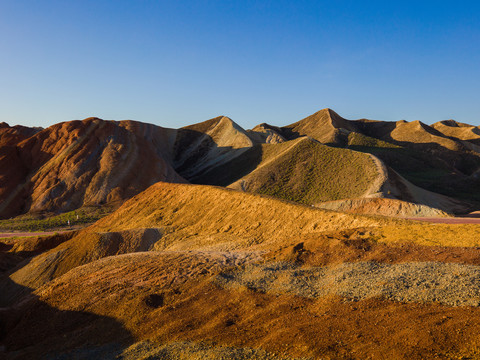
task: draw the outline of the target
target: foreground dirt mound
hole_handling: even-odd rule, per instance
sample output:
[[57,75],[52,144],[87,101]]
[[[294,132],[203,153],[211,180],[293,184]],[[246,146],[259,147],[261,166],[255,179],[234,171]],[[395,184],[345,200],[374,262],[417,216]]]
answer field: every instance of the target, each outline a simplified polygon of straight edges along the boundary
[[41,131],[15,145],[16,158],[6,157],[0,159],[0,170],[8,168],[0,184],[0,216],[5,217],[24,212],[36,212],[47,211],[62,212],[78,208],[85,205],[118,204],[143,190],[157,181],[185,182],[170,165],[171,150],[175,136],[175,131],[137,122],[129,121],[117,122],[91,118],[81,121],[74,121],[58,124]]
[[164,234],[156,249],[161,245],[161,249],[187,249],[211,247],[221,250],[224,242],[226,247],[234,246],[238,248],[260,244],[272,244],[292,237],[331,231],[342,228],[354,228],[362,226],[378,226],[382,224],[394,224],[398,222],[386,219],[338,213],[278,200],[274,198],[214,187],[184,184],[158,183],[127,202],[113,214],[97,222],[91,229],[97,231],[125,230],[134,228],[155,226],[164,229]]
[[[378,359],[389,358],[407,359],[477,357],[480,310],[476,280],[480,274],[479,225],[429,225],[409,221],[338,213],[281,201],[273,198],[214,187],[185,184],[158,183],[126,202],[115,212],[55,247],[22,263],[0,278],[0,317],[2,356],[7,359],[63,357],[80,359],[107,358],[133,359],[155,357],[177,359],[324,359]],[[39,243],[34,241],[15,249],[38,249]]]
[[[343,271],[354,264],[320,268],[301,267],[276,263],[254,264],[256,260],[246,253],[224,252],[207,253],[188,252],[134,253],[110,257],[76,268],[39,289],[7,316],[0,312],[0,318],[7,334],[3,339],[6,359],[18,359],[41,355],[74,357],[78,359],[99,358],[146,358],[155,354],[178,359],[221,358],[225,356],[234,359],[252,358],[257,359],[324,359],[382,359],[386,358],[407,359],[477,357],[480,310],[477,306],[445,306],[434,297],[416,302],[415,297],[424,293],[408,287],[411,280],[408,276],[401,281],[404,267],[415,267],[423,274],[441,269],[442,265],[402,264],[397,266],[377,265],[375,271],[398,276],[394,283],[382,278],[366,282],[368,289],[375,290],[375,280],[391,288],[394,294],[408,288],[413,301],[404,302],[373,292],[368,296],[350,297],[350,291],[361,293],[363,284],[354,281],[357,276],[372,274],[362,271],[362,266],[376,266],[359,262],[355,271]],[[423,284],[427,292],[441,290],[429,276]],[[435,278],[440,282],[456,274],[448,272]],[[341,296],[322,293],[323,289],[339,292]],[[308,292],[312,284],[320,287],[320,292]],[[314,281],[317,276],[327,282],[326,287]],[[469,267],[454,265],[463,269],[457,275],[462,277]]]
[[153,250],[182,250],[203,249],[224,251],[229,250],[249,249],[259,251],[273,245],[277,246],[293,237],[301,237],[344,228],[351,228],[392,223],[387,220],[337,213],[284,202],[270,198],[207,186],[163,183],[157,183],[142,193],[128,201],[115,212],[56,247],[31,259],[25,266],[13,270],[8,278],[0,279],[0,286],[4,288],[0,296],[0,304],[9,304],[21,294],[9,285],[12,282],[26,288],[36,288],[78,266],[109,256],[134,252]]
[[107,256],[150,250],[161,237],[161,233],[156,229],[135,229],[135,230],[115,232],[83,232],[69,240],[63,242],[47,251],[35,256],[35,253],[31,254],[32,258],[26,263],[21,263],[11,270],[8,277],[0,278],[0,288],[2,292],[0,296],[0,306],[12,304],[27,293],[29,289],[36,288],[71,269]]
[[[48,251],[32,258],[24,267],[12,270],[8,277],[0,281],[0,285],[12,282],[26,288],[36,288],[76,267],[108,256],[148,250],[188,250],[229,251],[236,250],[268,252],[287,246],[292,246],[310,239],[317,239],[326,232],[360,228],[376,229],[366,232],[373,238],[389,244],[398,240],[430,244],[430,239],[435,243],[453,246],[460,241],[455,231],[462,231],[462,246],[478,246],[477,227],[467,225],[456,228],[450,225],[418,225],[414,222],[333,212],[286,202],[267,197],[209,186],[163,183],[158,183],[128,201],[115,212],[80,233],[71,239]],[[0,295],[0,302],[8,304],[19,295],[16,290],[6,286]]]

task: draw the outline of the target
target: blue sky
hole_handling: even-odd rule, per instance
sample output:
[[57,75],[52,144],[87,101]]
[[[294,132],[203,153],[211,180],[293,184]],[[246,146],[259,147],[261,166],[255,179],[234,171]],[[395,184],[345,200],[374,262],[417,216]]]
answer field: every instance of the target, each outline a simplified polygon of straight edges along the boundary
[[246,129],[264,121],[278,126],[291,123],[328,106],[348,119],[367,118],[385,120],[421,120],[428,123],[450,118],[480,126],[480,4],[476,1],[233,1],[61,0],[0,0],[0,121],[31,126],[48,126],[58,122],[95,116],[107,119],[132,119],[169,127],[180,127],[221,115],[227,115]]

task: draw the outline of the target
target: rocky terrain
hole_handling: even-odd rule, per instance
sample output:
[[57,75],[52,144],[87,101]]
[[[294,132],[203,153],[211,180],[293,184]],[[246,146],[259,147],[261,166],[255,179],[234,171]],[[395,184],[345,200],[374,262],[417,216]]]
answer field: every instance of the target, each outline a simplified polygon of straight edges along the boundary
[[158,181],[185,182],[171,166],[169,160],[169,150],[173,145],[175,132],[152,125],[129,121],[120,122],[104,121],[93,117],[82,121],[73,121],[54,125],[18,142],[9,155],[0,159],[0,173],[5,174],[0,181],[0,216],[7,217],[27,212],[60,212],[72,210],[87,205],[118,204]]
[[[33,129],[2,123],[0,130],[0,217],[5,218],[27,213],[37,214],[65,212],[87,206],[117,206],[158,181],[181,182],[227,186],[237,190],[254,192],[312,205],[327,201],[366,198],[387,198],[400,200],[449,213],[464,213],[474,209],[480,197],[477,193],[480,164],[479,129],[452,121],[443,121],[430,126],[417,122],[388,122],[344,119],[330,109],[324,109],[294,124],[280,128],[263,123],[250,130],[245,130],[228,118],[223,116],[179,129],[169,129],[133,121],[106,121],[96,118],[61,123],[45,129]],[[378,208],[376,213],[394,215],[391,207]],[[423,213],[413,210],[412,216]],[[405,207],[400,213],[405,216]]]
[[344,214],[278,200],[268,197],[201,185],[157,183],[128,201],[115,212],[76,234],[57,235],[55,242],[49,238],[4,241],[4,254],[19,257],[4,272],[0,282],[2,309],[0,313],[6,357],[13,359],[60,356],[82,358],[178,358],[191,359],[228,357],[269,359],[322,358],[344,359],[372,357],[421,358],[477,355],[476,317],[480,315],[476,290],[480,259],[478,225],[428,225],[404,220]]
[[[480,258],[480,225],[459,223],[463,218],[450,216],[476,209],[478,194],[475,187],[478,170],[477,128],[447,120],[429,126],[419,123],[346,120],[327,108],[305,119],[284,128],[263,124],[246,131],[224,116],[176,130],[132,121],[106,121],[95,118],[58,124],[43,130],[0,125],[0,195],[2,216],[45,216],[90,206],[110,206],[116,210],[85,228],[64,232],[0,238],[0,359],[469,359],[479,358],[480,302],[479,292]],[[446,219],[452,223],[430,223],[411,220],[407,217]]]

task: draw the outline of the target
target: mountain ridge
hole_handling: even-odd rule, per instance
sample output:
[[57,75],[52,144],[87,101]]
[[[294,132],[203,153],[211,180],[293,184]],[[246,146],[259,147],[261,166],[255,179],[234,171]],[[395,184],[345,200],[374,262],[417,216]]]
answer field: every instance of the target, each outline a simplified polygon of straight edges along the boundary
[[[279,127],[263,123],[247,131],[225,115],[177,129],[172,129],[130,120],[119,121],[103,120],[95,117],[60,123],[44,129],[9,126],[3,122],[0,128],[0,192],[0,217],[9,217],[24,213],[63,212],[90,205],[97,206],[110,205],[115,207],[157,181],[180,182],[228,186],[242,190],[242,186],[232,185],[258,172],[263,167],[261,183],[275,174],[275,168],[265,172],[264,159],[265,143],[274,147],[301,138],[308,138],[330,148],[369,154],[390,169],[385,177],[395,179],[393,183],[399,184],[399,175],[402,189],[410,189],[407,195],[390,187],[377,196],[397,199],[429,206],[436,204],[416,190],[412,192],[413,186],[439,194],[439,198],[453,198],[457,200],[438,202],[440,211],[460,213],[474,209],[480,201],[480,191],[467,194],[464,189],[480,189],[480,134],[479,128],[450,120],[440,121],[430,126],[419,121],[407,122],[403,120],[392,122],[365,119],[347,120],[331,109],[326,108],[290,125]],[[296,177],[287,179],[294,188],[299,186],[308,174],[297,172]],[[327,171],[343,171],[355,165],[347,161]],[[360,182],[369,182],[368,176],[347,179],[353,187]],[[329,195],[321,199],[328,201],[346,199],[340,196]],[[294,161],[291,153],[284,161]],[[349,196],[354,199],[362,194],[356,193]]]

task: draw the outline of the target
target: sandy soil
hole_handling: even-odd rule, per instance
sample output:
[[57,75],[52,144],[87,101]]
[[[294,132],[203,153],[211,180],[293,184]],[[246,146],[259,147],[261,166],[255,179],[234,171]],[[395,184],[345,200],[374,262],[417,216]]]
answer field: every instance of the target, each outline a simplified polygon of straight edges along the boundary
[[[64,234],[48,243],[49,237],[4,240],[4,254],[14,256],[41,251],[40,255],[25,260],[0,279],[0,298],[4,307],[0,312],[0,326],[4,335],[0,340],[0,358],[13,359],[39,358],[76,359],[267,359],[309,358],[316,359],[448,359],[479,358],[480,340],[480,290],[477,280],[480,276],[479,225],[435,224],[337,213],[217,188],[188,185],[157,184],[143,195],[132,199],[116,212],[77,234]],[[437,246],[425,246],[426,240],[439,240]]]
[[[36,297],[22,303],[6,324],[7,336],[4,340],[8,359],[20,359],[49,351],[52,358],[68,349],[84,348],[73,359],[92,359],[92,352],[102,344],[130,342],[124,349],[124,359],[146,359],[158,355],[168,354],[164,359],[277,359],[288,358],[339,359],[449,359],[478,358],[478,333],[480,329],[480,308],[473,306],[449,306],[433,299],[424,303],[415,301],[403,302],[379,296],[354,298],[334,294],[312,297],[281,290],[285,288],[293,289],[300,280],[313,281],[307,276],[286,276],[280,272],[276,274],[272,263],[260,266],[272,275],[274,289],[263,286],[265,280],[262,275],[248,284],[232,287],[217,286],[215,279],[219,274],[231,282],[240,279],[231,272],[232,265],[239,269],[249,266],[246,254],[224,253],[149,252],[109,257],[75,269],[34,292]],[[354,271],[338,271],[325,282],[326,289],[335,289],[334,284],[337,280],[344,285],[364,270]],[[395,284],[408,284],[408,275],[402,278],[403,269],[397,266]],[[434,268],[421,265],[416,269],[428,278]],[[417,287],[410,290],[418,296],[423,296],[423,290]],[[244,356],[252,353],[244,349],[257,349],[258,356]],[[148,346],[132,344],[148,341]],[[385,265],[382,270],[393,268]]]

